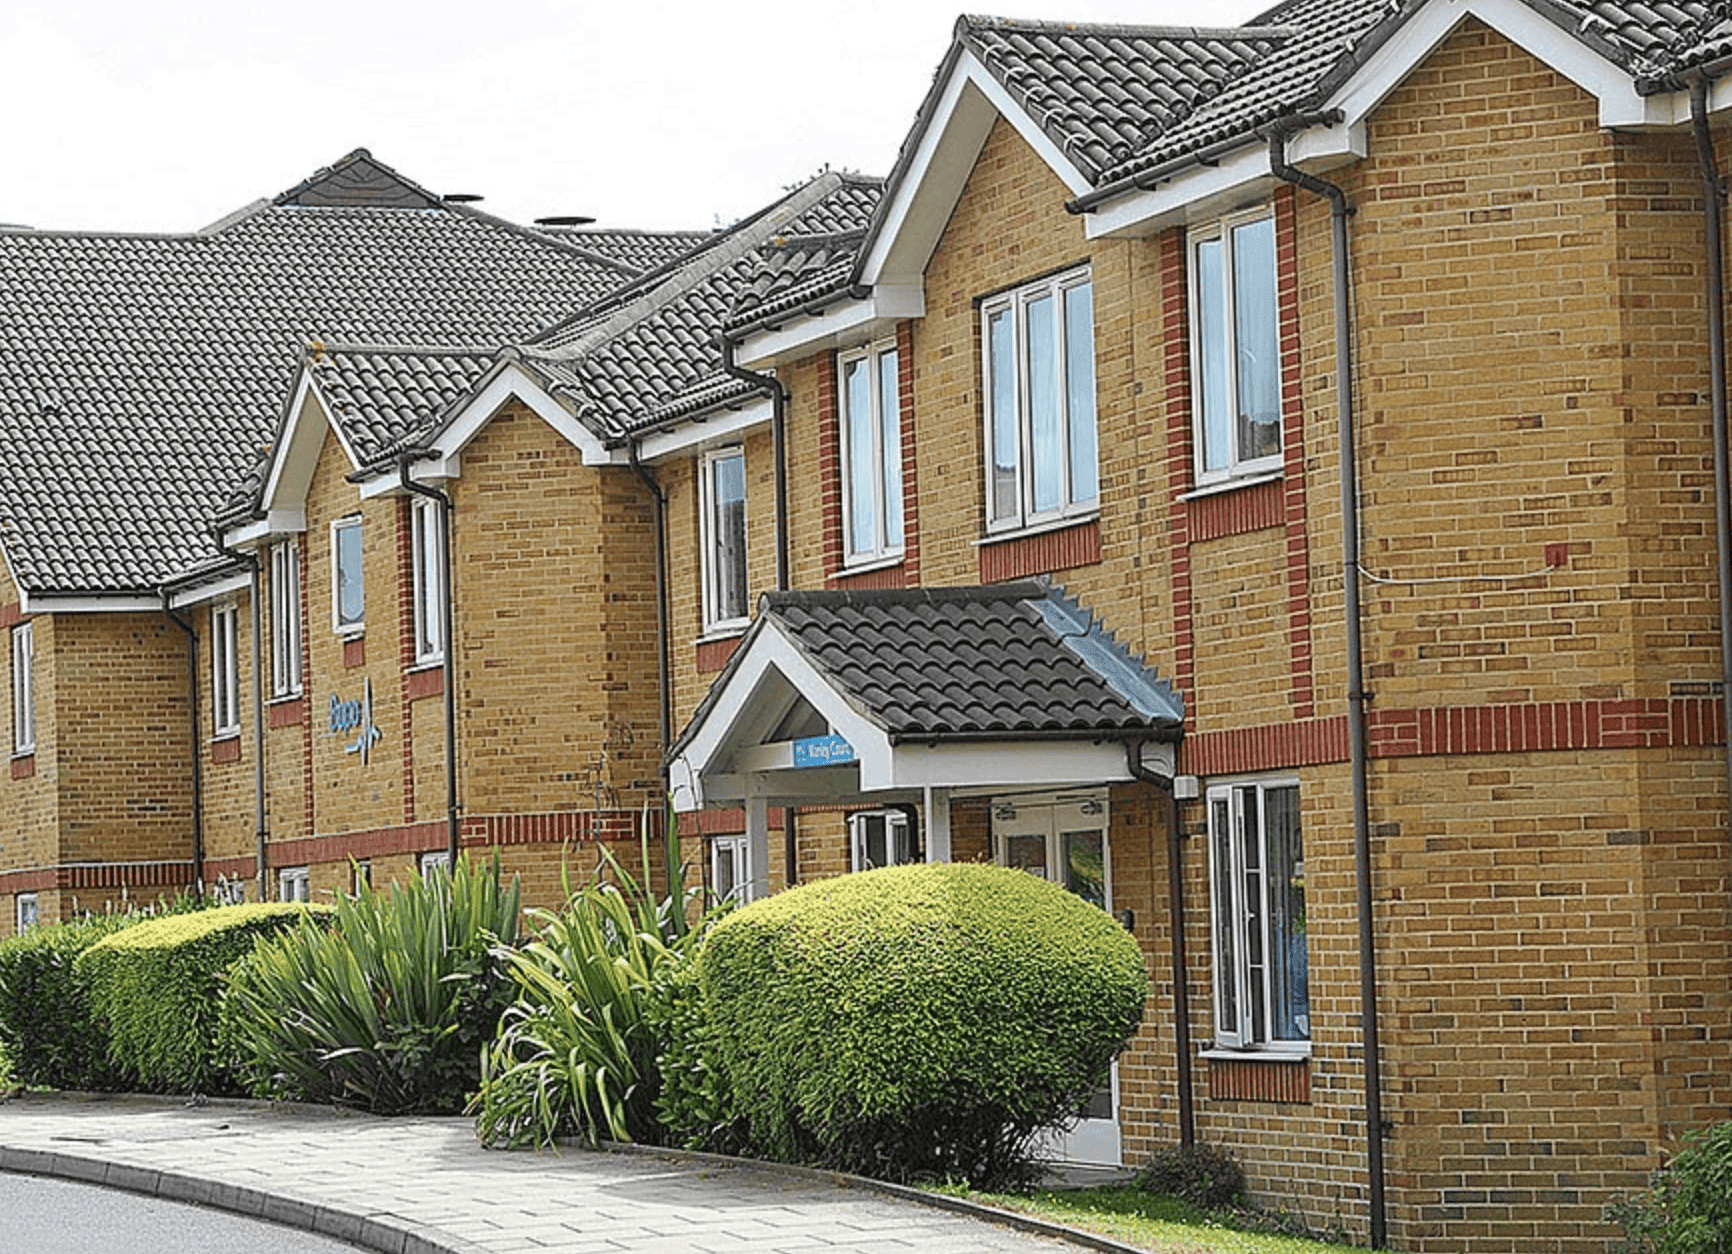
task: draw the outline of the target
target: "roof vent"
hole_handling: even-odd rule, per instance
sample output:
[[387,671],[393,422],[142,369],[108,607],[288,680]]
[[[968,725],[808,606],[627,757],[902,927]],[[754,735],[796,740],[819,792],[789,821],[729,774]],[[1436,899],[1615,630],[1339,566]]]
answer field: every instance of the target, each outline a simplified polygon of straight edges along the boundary
[[597,221],[594,217],[575,215],[562,215],[536,218],[534,225],[556,227],[573,227],[589,225]]
[[441,196],[442,202],[452,204],[467,204],[481,201],[486,198],[482,194],[462,193],[448,193]]

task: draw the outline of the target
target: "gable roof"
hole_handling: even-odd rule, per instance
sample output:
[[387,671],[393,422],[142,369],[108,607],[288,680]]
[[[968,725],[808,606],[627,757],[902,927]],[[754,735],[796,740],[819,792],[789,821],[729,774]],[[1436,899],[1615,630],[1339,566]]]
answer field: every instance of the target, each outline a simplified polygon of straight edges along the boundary
[[617,287],[623,274],[572,245],[436,197],[359,149],[269,202],[259,202],[204,231],[176,236],[0,230],[0,313],[11,333],[0,341],[0,541],[20,586],[34,597],[150,593],[167,581],[223,561],[208,528],[234,484],[254,472],[308,338],[340,343],[504,344]]

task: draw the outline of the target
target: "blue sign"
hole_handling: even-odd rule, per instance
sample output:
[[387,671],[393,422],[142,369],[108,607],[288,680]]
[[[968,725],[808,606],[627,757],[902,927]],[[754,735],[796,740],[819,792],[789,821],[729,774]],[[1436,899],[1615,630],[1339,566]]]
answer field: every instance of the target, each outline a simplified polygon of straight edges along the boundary
[[818,767],[847,763],[855,760],[855,748],[840,735],[796,739],[793,743],[793,767],[798,768]]
[[365,684],[363,699],[359,701],[343,701],[333,694],[330,698],[328,731],[333,734],[359,732],[356,740],[344,746],[345,754],[360,754],[364,763],[370,761],[370,749],[384,734],[373,722],[370,677]]

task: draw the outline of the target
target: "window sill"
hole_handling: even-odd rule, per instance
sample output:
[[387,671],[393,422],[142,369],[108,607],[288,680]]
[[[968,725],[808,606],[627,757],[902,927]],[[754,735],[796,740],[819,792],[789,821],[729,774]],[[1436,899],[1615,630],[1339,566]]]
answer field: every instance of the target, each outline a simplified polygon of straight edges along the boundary
[[1184,502],[1206,498],[1277,481],[1283,477],[1283,470],[1275,469],[1230,478],[1202,485],[1179,495],[1178,500]]
[[973,542],[978,549],[1030,538],[1098,522],[1100,515],[1098,508],[1088,511],[1048,520],[1018,529],[991,533]]
[[832,578],[845,579],[859,575],[873,573],[902,565],[906,560],[904,551],[898,551],[893,554],[865,559],[845,564],[833,573]]
[[405,674],[413,674],[443,669],[445,663],[443,656],[430,658],[418,659],[405,669]]
[[1265,1048],[1255,1048],[1242,1050],[1228,1047],[1206,1046],[1198,1050],[1197,1056],[1205,1060],[1262,1063],[1295,1063],[1308,1062],[1312,1056],[1309,1048],[1294,1050],[1277,1050]]
[[749,619],[736,623],[719,625],[708,628],[696,639],[695,644],[701,646],[736,640],[743,636],[750,627]]

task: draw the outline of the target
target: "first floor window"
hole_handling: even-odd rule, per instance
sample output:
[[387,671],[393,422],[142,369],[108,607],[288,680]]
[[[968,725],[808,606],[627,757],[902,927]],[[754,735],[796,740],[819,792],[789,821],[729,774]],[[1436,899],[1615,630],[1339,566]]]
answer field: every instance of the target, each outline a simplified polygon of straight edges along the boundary
[[418,497],[413,503],[411,515],[411,563],[414,641],[414,657],[417,665],[441,661],[444,655],[444,534],[440,502]]
[[743,626],[747,620],[746,497],[745,457],[742,450],[735,448],[712,453],[704,457],[702,487],[704,628],[710,630]]
[[364,594],[362,518],[356,516],[337,520],[331,527],[333,618],[334,629],[341,634],[357,634],[364,630],[365,600]]
[[730,902],[744,904],[750,897],[750,883],[747,866],[747,841],[745,835],[715,836],[711,842],[711,897],[716,904]]
[[14,627],[12,631],[12,681],[14,752],[21,755],[35,750],[34,692],[33,659],[33,624],[27,622]]
[[237,611],[234,605],[216,606],[211,612],[211,628],[210,637],[212,692],[212,718],[213,734],[220,737],[237,733],[239,728],[238,692]]
[[16,898],[15,934],[20,935],[36,927],[39,921],[39,899],[36,893],[21,893]]
[[1213,940],[1215,1044],[1232,1048],[1304,1051],[1310,1039],[1305,871],[1297,782],[1290,780],[1255,780],[1212,785],[1207,792]]
[[855,871],[920,862],[921,856],[913,823],[905,810],[884,809],[854,813],[849,816],[852,851],[852,864]]
[[892,341],[840,356],[838,364],[840,428],[843,469],[843,505],[846,563],[855,564],[896,556],[903,551],[904,540],[899,353]]
[[270,586],[272,681],[272,694],[280,697],[298,694],[302,688],[300,566],[298,542],[291,537],[270,547]]
[[1274,218],[1265,211],[1231,218],[1191,235],[1192,352],[1198,482],[1206,483],[1279,469],[1281,449],[1281,387]]
[[1015,530],[1099,508],[1092,291],[1089,272],[1084,269],[1025,286],[982,303],[983,389],[987,455],[986,514],[989,532]]
[[279,900],[283,902],[306,902],[310,900],[310,881],[309,868],[305,866],[281,868],[278,877]]

